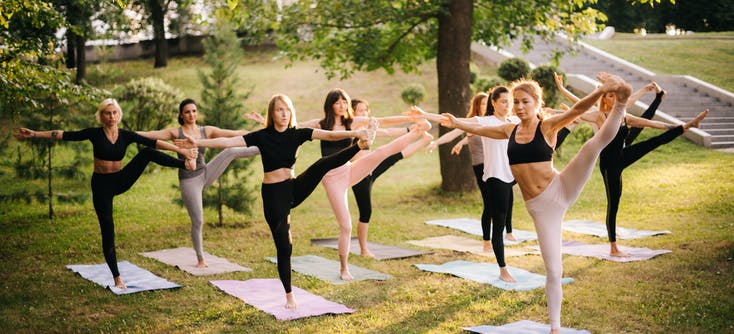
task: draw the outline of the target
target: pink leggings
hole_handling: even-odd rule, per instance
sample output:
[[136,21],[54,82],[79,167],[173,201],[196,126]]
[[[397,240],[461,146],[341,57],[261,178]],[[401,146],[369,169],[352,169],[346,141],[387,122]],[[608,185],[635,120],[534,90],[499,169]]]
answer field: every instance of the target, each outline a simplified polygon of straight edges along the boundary
[[406,134],[401,136],[387,144],[359,157],[358,160],[346,164],[330,171],[323,177],[322,182],[325,188],[330,203],[340,227],[340,234],[338,244],[338,250],[343,270],[346,269],[346,261],[349,253],[352,227],[350,214],[348,206],[347,197],[348,189],[359,182],[370,173],[384,160],[390,156],[399,152],[419,138],[423,131],[414,129]]
[[601,151],[614,137],[621,123],[625,111],[623,103],[616,103],[610,115],[601,128],[591,139],[587,141],[563,171],[558,172],[542,193],[531,199],[525,201],[526,208],[533,219],[546,272],[546,297],[551,329],[560,329],[561,305],[563,296],[561,282],[563,269],[561,252],[562,236],[561,223],[568,208],[575,202],[589,178],[594,168],[596,160]]

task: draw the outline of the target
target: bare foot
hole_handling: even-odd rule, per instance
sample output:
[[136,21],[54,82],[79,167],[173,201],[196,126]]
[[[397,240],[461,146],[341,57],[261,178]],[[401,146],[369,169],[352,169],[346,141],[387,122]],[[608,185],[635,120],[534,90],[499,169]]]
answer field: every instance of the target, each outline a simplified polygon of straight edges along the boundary
[[368,249],[362,248],[360,254],[363,257],[371,258],[372,259],[376,259],[376,256],[370,251]]
[[118,277],[114,277],[115,287],[121,289],[126,289],[126,287],[122,280],[120,276],[116,276]]
[[628,257],[631,255],[628,253],[620,251],[615,241],[610,244],[610,256],[617,257]]
[[561,334],[560,329],[551,329],[550,334],[560,334],[560,332]]
[[185,169],[191,171],[192,171],[196,170],[197,162],[196,164],[196,159],[186,159],[185,162]]
[[658,94],[662,92],[663,95],[667,94],[666,93],[656,82],[652,82],[652,84],[657,95]]
[[297,304],[293,292],[289,292],[291,293],[286,293],[286,301],[285,308],[288,309],[295,309],[297,308]]
[[349,272],[347,268],[347,270],[343,270],[340,277],[341,279],[346,281],[350,281],[354,279],[350,272]]
[[493,252],[491,242],[491,240],[483,240],[483,252]]
[[505,239],[509,240],[510,241],[517,241],[517,238],[510,232],[505,235]]
[[695,118],[688,122],[683,125],[685,131],[692,127],[699,127],[700,121],[704,118],[706,117],[709,112],[709,109],[705,109],[705,110],[698,114]]
[[506,267],[501,267],[500,270],[500,279],[507,282],[510,282],[513,283],[518,281],[511,275]]
[[204,259],[199,259],[197,264],[196,267],[199,268],[207,268],[208,266]]

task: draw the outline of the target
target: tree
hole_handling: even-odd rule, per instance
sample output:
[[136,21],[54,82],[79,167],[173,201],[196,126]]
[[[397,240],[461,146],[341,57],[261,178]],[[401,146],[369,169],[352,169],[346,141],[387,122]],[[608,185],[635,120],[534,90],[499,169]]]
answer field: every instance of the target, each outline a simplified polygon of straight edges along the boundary
[[[199,71],[199,75],[203,85],[201,108],[207,116],[207,123],[220,127],[232,129],[242,128],[247,123],[242,116],[244,109],[242,102],[249,96],[249,91],[243,95],[235,93],[238,81],[235,71],[243,57],[243,52],[233,26],[228,19],[230,12],[221,8],[217,13],[217,21],[212,35],[203,42],[205,51],[204,59],[206,64],[211,68],[210,72]],[[247,214],[252,214],[251,205],[256,198],[254,187],[247,182],[253,172],[250,167],[253,159],[236,159],[230,165],[226,172],[219,177],[212,195],[210,190],[205,193],[203,198],[205,206],[216,208],[219,216],[219,226],[223,225],[224,217],[223,208],[226,206],[236,211]],[[207,160],[213,158],[215,150],[209,149],[207,153]]]

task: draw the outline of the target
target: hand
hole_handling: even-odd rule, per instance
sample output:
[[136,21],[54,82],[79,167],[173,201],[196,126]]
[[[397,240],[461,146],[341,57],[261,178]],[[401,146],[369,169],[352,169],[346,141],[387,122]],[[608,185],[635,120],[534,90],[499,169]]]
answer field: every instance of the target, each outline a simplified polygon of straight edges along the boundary
[[14,136],[15,137],[19,139],[24,139],[31,138],[35,137],[35,132],[36,131],[25,128],[20,128],[18,132],[13,134]]
[[423,111],[420,107],[416,106],[411,106],[410,110],[408,112],[402,113],[406,116],[420,117],[424,117],[425,119],[425,111]]
[[463,147],[464,146],[460,143],[458,143],[452,147],[451,154],[454,155],[459,155]]
[[563,77],[554,72],[554,80],[558,88],[563,87],[564,87],[563,82]]
[[195,147],[193,148],[184,149],[183,155],[187,158],[185,159],[196,159],[198,156],[198,148]]
[[258,113],[254,112],[250,112],[250,113],[244,115],[245,118],[248,119],[252,120],[260,124],[264,125],[266,121],[264,117]]
[[568,111],[570,108],[569,106],[564,103],[561,103],[559,106],[560,109],[564,111]]
[[449,113],[444,113],[440,115],[444,117],[444,119],[440,121],[440,124],[445,127],[454,128],[456,127],[456,124],[457,120],[455,116]]
[[185,149],[195,148],[197,147],[196,140],[192,138],[188,137],[184,138],[186,139],[174,139],[173,141],[175,145],[181,148],[187,148]]

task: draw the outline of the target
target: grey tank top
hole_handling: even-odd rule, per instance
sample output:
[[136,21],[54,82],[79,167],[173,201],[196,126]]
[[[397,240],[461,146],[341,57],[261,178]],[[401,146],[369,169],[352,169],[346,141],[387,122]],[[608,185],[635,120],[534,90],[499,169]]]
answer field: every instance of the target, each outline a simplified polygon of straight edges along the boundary
[[479,165],[484,163],[483,150],[483,144],[480,136],[476,135],[468,136],[468,143],[471,159],[471,164],[474,166]]
[[[179,168],[179,179],[187,179],[195,177],[200,175],[204,172],[204,168],[206,165],[204,158],[206,151],[206,147],[198,147],[198,153],[196,169],[193,171],[186,170],[185,168]],[[178,129],[178,139],[185,139],[182,127]],[[201,134],[201,139],[206,139],[205,127],[199,127]],[[184,159],[183,155],[178,154],[179,159]]]

